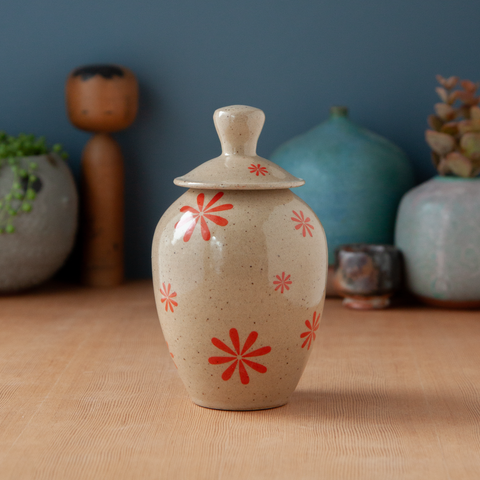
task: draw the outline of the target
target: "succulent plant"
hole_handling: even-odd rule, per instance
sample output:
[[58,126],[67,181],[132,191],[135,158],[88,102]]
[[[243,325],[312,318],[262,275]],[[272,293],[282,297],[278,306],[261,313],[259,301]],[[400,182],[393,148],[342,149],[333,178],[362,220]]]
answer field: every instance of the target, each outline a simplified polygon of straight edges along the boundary
[[428,117],[428,122],[431,129],[426,130],[425,135],[426,140],[432,150],[432,160],[441,175],[451,175],[463,177],[476,177],[480,172],[480,109],[478,105],[480,101],[480,95],[475,94],[480,84],[467,80],[461,80],[454,76],[447,78],[437,75],[437,79],[441,86],[437,87],[436,91],[442,101],[434,105],[435,113]]
[[47,147],[44,136],[37,139],[34,135],[21,134],[16,137],[8,135],[4,132],[0,132],[0,175],[3,167],[9,167],[13,175],[13,182],[8,192],[0,198],[0,233],[15,233],[14,221],[15,217],[21,214],[29,213],[33,208],[33,204],[36,197],[36,185],[38,181],[36,174],[37,164],[28,157],[46,154],[50,152],[58,153],[65,160],[68,156],[60,144],[54,145],[51,150]]

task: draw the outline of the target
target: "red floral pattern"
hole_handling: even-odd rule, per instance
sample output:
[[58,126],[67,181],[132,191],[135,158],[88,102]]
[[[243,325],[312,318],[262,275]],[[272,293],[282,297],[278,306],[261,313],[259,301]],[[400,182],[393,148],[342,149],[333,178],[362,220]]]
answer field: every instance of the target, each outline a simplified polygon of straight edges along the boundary
[[[178,369],[178,368],[174,360],[174,355],[173,353],[169,351],[171,357],[176,368]],[[169,345],[168,342],[166,342],[167,346],[168,350],[169,349]]]
[[171,287],[170,283],[166,288],[165,283],[162,283],[163,289],[161,288],[159,289],[161,294],[164,298],[161,298],[161,303],[165,303],[165,311],[167,312],[169,308],[173,314],[174,311],[174,307],[178,307],[178,303],[174,300],[172,299],[177,296],[177,292],[171,292]]
[[311,238],[313,236],[311,230],[315,229],[314,228],[309,222],[311,221],[309,217],[305,218],[304,214],[301,210],[299,215],[296,211],[292,211],[293,213],[296,217],[291,217],[291,220],[298,223],[295,225],[295,229],[300,230],[298,229],[302,228],[302,231],[303,237],[306,237],[306,232],[307,234],[307,231]]
[[319,326],[320,316],[320,312],[317,317],[314,311],[312,323],[308,320],[305,321],[305,324],[309,330],[305,332],[300,335],[301,338],[306,338],[302,345],[303,349],[307,344],[307,350],[310,348],[311,344],[316,338],[315,332],[318,330]]
[[221,226],[225,226],[228,224],[228,220],[218,215],[213,215],[213,213],[228,210],[233,208],[233,204],[225,204],[214,207],[212,206],[225,194],[222,192],[218,192],[204,208],[205,195],[202,193],[197,196],[197,209],[189,206],[183,206],[180,210],[181,212],[185,212],[180,221],[175,224],[175,229],[180,228],[184,231],[184,241],[188,242],[191,237],[198,222],[200,221],[201,225],[201,234],[203,239],[207,241],[209,240],[211,235],[207,222],[207,220],[211,221],[216,224]]
[[256,165],[252,163],[250,167],[248,167],[251,173],[256,173],[256,177],[257,176],[261,175],[264,176],[268,173],[267,169],[259,164]]
[[284,293],[284,289],[289,290],[289,286],[293,283],[290,279],[291,276],[289,275],[285,277],[285,272],[282,272],[282,276],[276,275],[277,280],[274,281],[273,284],[278,286],[275,288],[275,292],[276,291],[280,289],[282,294]]
[[240,351],[240,343],[238,331],[233,327],[229,332],[230,337],[234,350],[217,338],[212,338],[213,345],[230,356],[210,357],[208,360],[210,364],[215,365],[223,364],[232,362],[222,374],[222,379],[225,381],[230,380],[238,364],[241,383],[245,385],[249,383],[250,379],[245,365],[260,373],[264,373],[268,370],[265,366],[250,360],[247,358],[262,356],[268,354],[271,350],[271,346],[266,346],[247,353],[256,341],[258,337],[258,333],[253,331],[249,334],[242,349]]

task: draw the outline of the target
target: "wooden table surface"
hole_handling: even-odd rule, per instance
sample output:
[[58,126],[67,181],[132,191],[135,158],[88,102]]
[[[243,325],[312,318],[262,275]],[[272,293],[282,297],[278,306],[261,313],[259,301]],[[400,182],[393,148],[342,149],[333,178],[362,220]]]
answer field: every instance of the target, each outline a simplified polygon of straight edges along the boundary
[[0,479],[170,479],[403,479],[480,479],[480,312],[433,310],[418,306],[372,312],[353,312],[342,308],[339,300],[328,300],[315,347],[302,379],[288,406],[257,412],[221,412],[198,407],[189,400],[168,353],[156,315],[151,282],[142,281],[103,291],[72,286],[50,286],[18,296],[0,297]]

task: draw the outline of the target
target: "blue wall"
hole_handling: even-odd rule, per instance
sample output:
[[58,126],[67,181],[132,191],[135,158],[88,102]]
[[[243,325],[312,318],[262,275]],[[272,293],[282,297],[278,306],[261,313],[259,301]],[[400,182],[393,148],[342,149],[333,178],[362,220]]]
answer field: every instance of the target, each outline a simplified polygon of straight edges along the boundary
[[78,176],[81,149],[89,136],[69,125],[64,106],[64,82],[70,70],[79,65],[94,63],[118,63],[129,67],[137,74],[141,88],[141,109],[136,123],[128,130],[117,135],[125,153],[127,174],[127,271],[130,277],[150,277],[150,246],[155,224],[172,201],[183,193],[171,180],[221,152],[211,117],[216,108],[231,104],[246,104],[264,109],[267,119],[257,152],[266,158],[281,143],[323,121],[331,104],[349,105],[352,119],[396,142],[407,152],[421,181],[434,174],[423,137],[428,113],[433,112],[435,73],[479,80],[480,8],[479,0],[405,0],[401,1],[377,0],[252,0],[232,1],[210,0],[11,0],[1,2],[0,17],[0,128],[12,134],[23,132],[45,135],[52,142],[61,142],[71,154],[70,165]]

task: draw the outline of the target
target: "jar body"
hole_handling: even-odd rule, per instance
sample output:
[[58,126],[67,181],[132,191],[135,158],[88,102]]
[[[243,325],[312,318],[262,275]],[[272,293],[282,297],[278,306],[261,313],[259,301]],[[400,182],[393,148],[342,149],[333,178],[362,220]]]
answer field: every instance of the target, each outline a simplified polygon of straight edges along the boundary
[[190,189],[167,210],[158,224],[154,237],[152,254],[155,297],[161,326],[173,360],[192,400],[200,406],[229,410],[250,410],[276,407],[285,404],[297,385],[314,344],[324,302],[327,265],[327,245],[322,225],[309,207],[288,189],[250,191],[228,190],[223,191]]
[[404,253],[407,283],[411,291],[427,302],[441,306],[462,307],[480,307],[480,179],[465,179],[454,177],[436,177],[408,192],[402,200],[399,210],[396,228],[396,244]]

